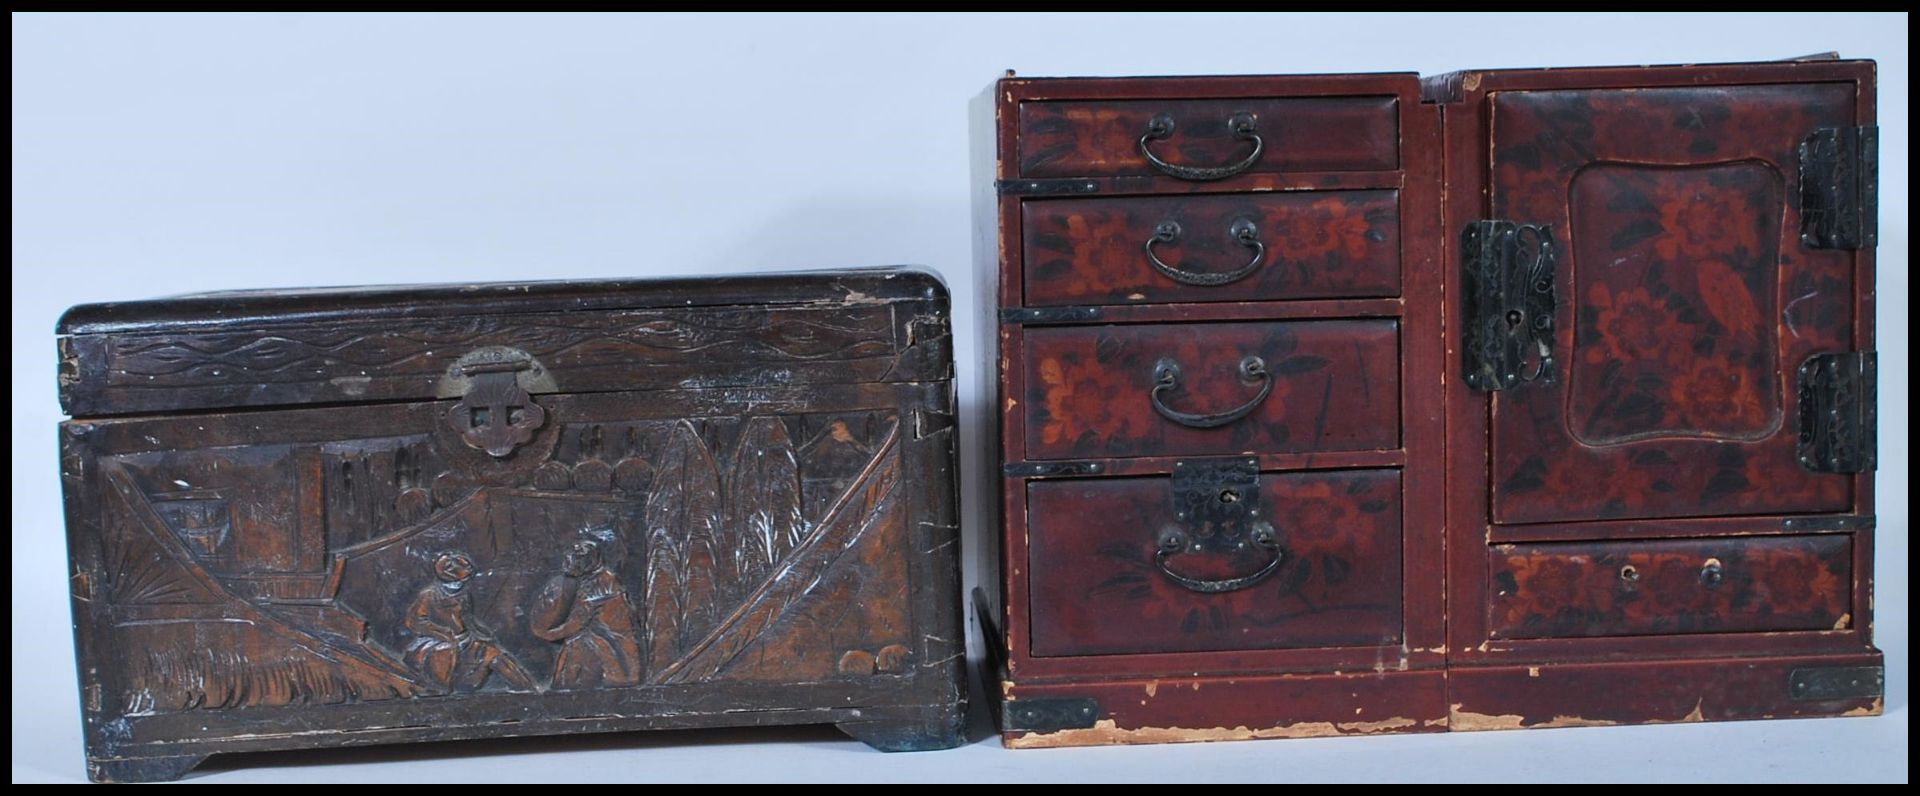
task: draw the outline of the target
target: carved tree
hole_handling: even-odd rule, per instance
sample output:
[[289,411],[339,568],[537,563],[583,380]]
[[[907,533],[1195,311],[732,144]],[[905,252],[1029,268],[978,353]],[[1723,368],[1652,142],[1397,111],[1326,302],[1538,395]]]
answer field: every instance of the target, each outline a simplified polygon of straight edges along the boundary
[[691,423],[683,420],[673,425],[656,461],[656,473],[646,505],[645,520],[648,531],[648,564],[645,586],[646,633],[648,640],[649,671],[663,671],[716,623],[719,612],[716,573],[720,534],[720,473],[711,454]]
[[733,555],[735,590],[742,594],[753,591],[805,534],[806,524],[802,511],[798,461],[785,423],[777,417],[757,417],[749,420],[733,453],[728,473],[726,527],[736,540]]

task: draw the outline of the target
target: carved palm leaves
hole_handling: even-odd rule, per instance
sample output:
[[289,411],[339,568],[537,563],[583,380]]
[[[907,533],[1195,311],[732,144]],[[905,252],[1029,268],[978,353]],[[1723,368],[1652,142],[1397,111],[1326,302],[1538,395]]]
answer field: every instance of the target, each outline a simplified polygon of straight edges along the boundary
[[735,581],[742,593],[751,590],[799,542],[807,527],[801,512],[801,497],[798,461],[785,424],[779,418],[761,417],[749,419],[732,456],[726,505],[726,529],[736,537],[732,549]]
[[772,575],[776,566],[806,533],[801,507],[799,467],[786,426],[778,417],[755,417],[744,422],[724,475],[713,454],[690,420],[673,423],[652,463],[653,478],[645,509],[648,557],[644,606],[650,672],[664,672],[712,630],[726,610]]
[[670,665],[717,620],[715,569],[720,532],[720,475],[713,457],[690,422],[674,423],[655,461],[653,487],[645,508],[648,558],[645,592],[646,629],[649,640],[649,671],[659,671]]

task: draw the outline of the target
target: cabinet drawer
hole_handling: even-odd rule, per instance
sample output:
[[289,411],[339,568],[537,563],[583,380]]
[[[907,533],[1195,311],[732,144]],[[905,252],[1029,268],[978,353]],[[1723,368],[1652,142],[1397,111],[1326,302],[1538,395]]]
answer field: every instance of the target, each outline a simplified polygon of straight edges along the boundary
[[1092,458],[1372,450],[1400,447],[1398,326],[1392,319],[1132,325],[1128,326],[1031,328],[1026,331],[1022,361],[1026,369],[1026,452],[1029,459]]
[[1845,629],[1850,626],[1851,538],[1844,534],[1617,542],[1582,542],[1496,546],[1491,549],[1491,627],[1494,638],[1533,638]]
[[1194,194],[1181,196],[1027,201],[1023,206],[1022,237],[1026,302],[1034,306],[1163,302],[1251,301],[1285,299],[1397,296],[1400,291],[1400,240],[1397,190],[1308,193]]
[[[1019,110],[1018,171],[1024,177],[1176,176],[1191,179],[1220,179],[1220,175],[1185,173],[1182,169],[1223,170],[1245,165],[1234,174],[1397,169],[1399,132],[1397,99],[1391,97],[1244,98],[1183,100],[1076,101],[1023,102]],[[1166,165],[1157,165],[1148,159],[1149,153]]]
[[1206,531],[1176,517],[1170,477],[1039,481],[1028,486],[1033,654],[1055,656],[1398,644],[1402,631],[1402,596],[1400,475],[1397,470],[1263,473],[1259,487],[1258,515],[1272,523],[1280,564],[1267,576],[1245,588],[1207,594],[1183,585],[1161,568],[1185,578],[1221,580],[1258,573],[1274,559],[1268,549],[1252,547],[1238,553],[1195,552],[1156,558],[1163,530],[1173,526],[1195,536]]

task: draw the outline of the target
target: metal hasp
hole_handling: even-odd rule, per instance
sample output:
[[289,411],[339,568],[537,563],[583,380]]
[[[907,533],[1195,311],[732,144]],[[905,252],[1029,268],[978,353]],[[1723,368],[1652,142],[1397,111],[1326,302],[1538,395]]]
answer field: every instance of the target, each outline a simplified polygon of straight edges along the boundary
[[1053,732],[1070,729],[1086,729],[1094,726],[1100,713],[1097,700],[1089,698],[1057,698],[1053,699],[1022,699],[1005,703],[1004,718],[1006,732]]
[[1868,351],[1814,355],[1804,362],[1798,372],[1799,423],[1798,455],[1801,465],[1814,472],[1857,473],[1874,471],[1877,464],[1877,353]]
[[490,348],[476,351],[455,364],[456,373],[465,380],[460,401],[448,410],[447,420],[468,446],[484,451],[494,458],[505,458],[532,439],[536,431],[547,421],[547,411],[535,402],[520,380],[523,373],[536,371],[537,366],[530,355],[512,349]]
[[1810,701],[1875,698],[1884,696],[1884,666],[1867,666],[1863,667],[1831,667],[1795,669],[1789,675],[1789,697],[1797,701]]
[[1811,249],[1853,249],[1872,248],[1877,244],[1878,142],[1875,125],[1849,128],[1819,128],[1799,145],[1801,197],[1801,241]]
[[[1199,593],[1217,593],[1249,588],[1276,572],[1285,557],[1272,524],[1261,517],[1260,480],[1257,458],[1238,458],[1181,460],[1174,463],[1171,503],[1177,522],[1162,528],[1156,541],[1155,562],[1162,574],[1182,587]],[[1235,555],[1253,548],[1266,551],[1266,563],[1252,573],[1225,579],[1200,579],[1181,574],[1168,565],[1171,559],[1186,553]]]
[[1553,326],[1555,310],[1555,248],[1550,225],[1525,225],[1502,219],[1470,222],[1462,233],[1464,301],[1462,350],[1465,382],[1475,390],[1494,391],[1509,389],[1528,382],[1551,379]]

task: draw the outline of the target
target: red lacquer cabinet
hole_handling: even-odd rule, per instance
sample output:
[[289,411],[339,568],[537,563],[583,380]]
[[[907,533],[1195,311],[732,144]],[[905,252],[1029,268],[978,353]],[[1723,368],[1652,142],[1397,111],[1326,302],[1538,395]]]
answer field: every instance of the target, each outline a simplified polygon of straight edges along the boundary
[[1001,80],[975,110],[994,144],[979,200],[999,306],[993,318],[1000,473],[1000,593],[976,595],[998,681],[1002,738],[1015,747],[1878,713],[1882,660],[1870,642],[1874,372],[1872,329],[1875,148],[1872,63],[1823,61],[1718,66],[1469,72],[1422,80],[1412,75]]

